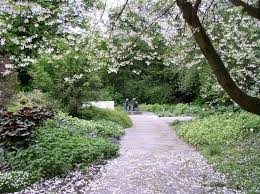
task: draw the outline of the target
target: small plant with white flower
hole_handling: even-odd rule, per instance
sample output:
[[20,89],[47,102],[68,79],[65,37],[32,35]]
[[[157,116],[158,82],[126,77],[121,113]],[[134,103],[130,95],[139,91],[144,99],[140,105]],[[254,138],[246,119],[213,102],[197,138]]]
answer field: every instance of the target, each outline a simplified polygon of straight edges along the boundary
[[34,178],[33,177],[33,176],[26,172],[22,171],[14,171],[10,172],[0,173],[0,193],[15,192],[24,188],[29,185],[30,185]]

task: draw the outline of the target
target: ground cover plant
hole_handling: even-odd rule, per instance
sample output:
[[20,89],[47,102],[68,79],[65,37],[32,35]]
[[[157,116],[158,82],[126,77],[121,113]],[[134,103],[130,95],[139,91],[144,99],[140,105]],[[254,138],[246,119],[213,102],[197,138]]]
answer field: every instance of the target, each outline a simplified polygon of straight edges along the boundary
[[1,170],[0,179],[4,181],[0,186],[0,190],[3,192],[11,192],[19,190],[42,178],[47,178],[59,175],[63,175],[76,168],[85,167],[95,162],[101,161],[116,156],[119,148],[115,140],[117,140],[124,134],[122,126],[111,121],[107,120],[84,120],[69,116],[67,114],[59,112],[53,119],[50,119],[43,125],[34,129],[32,133],[33,141],[28,147],[16,149],[16,151],[5,149],[1,154],[1,161],[7,165],[1,166]]
[[181,123],[173,125],[177,130],[178,134],[184,138],[185,140],[194,145],[207,157],[209,162],[214,164],[216,168],[227,175],[231,179],[230,186],[235,188],[244,190],[248,193],[259,193],[260,189],[260,178],[259,174],[260,170],[260,156],[259,152],[260,148],[260,117],[243,111],[239,112],[234,112],[230,111],[228,112],[215,114],[204,118],[185,123]]
[[53,110],[54,111],[59,110],[61,109],[61,105],[56,100],[52,98],[46,93],[41,92],[42,91],[37,91],[25,92],[21,91],[13,95],[8,105],[8,111],[13,112],[15,112],[25,107],[34,108],[32,107],[37,107],[41,108],[43,107],[47,107]]
[[175,105],[165,104],[142,104],[140,107],[142,111],[146,111],[153,112],[159,116],[169,116],[186,115],[192,115],[202,111],[202,108],[198,106],[180,103]]
[[38,108],[36,107],[32,108],[26,107],[14,113],[5,111],[0,111],[0,145],[4,147],[3,148],[8,150],[9,149],[16,150],[20,148],[21,147],[26,147],[31,143],[33,130],[37,127],[39,127],[46,120],[53,117],[54,116],[52,112],[47,108],[46,107]]
[[154,113],[160,117],[166,116],[174,116],[185,115],[197,117],[205,117],[216,113],[217,112],[221,113],[230,110],[235,111],[239,109],[238,107],[234,106],[228,106],[218,105],[214,106],[206,105],[189,104],[179,103],[177,104],[142,104],[140,107],[142,111],[154,112]]
[[30,174],[23,171],[14,171],[10,172],[0,173],[0,193],[13,192],[26,187],[27,186],[28,186],[34,181],[30,175]]
[[82,109],[81,113],[80,113],[79,117],[84,119],[99,120],[106,120],[111,121],[120,125],[124,127],[125,128],[131,127],[132,126],[132,122],[130,118],[128,116],[126,112],[118,109],[114,111],[113,110],[96,108],[97,107],[91,107],[87,109]]

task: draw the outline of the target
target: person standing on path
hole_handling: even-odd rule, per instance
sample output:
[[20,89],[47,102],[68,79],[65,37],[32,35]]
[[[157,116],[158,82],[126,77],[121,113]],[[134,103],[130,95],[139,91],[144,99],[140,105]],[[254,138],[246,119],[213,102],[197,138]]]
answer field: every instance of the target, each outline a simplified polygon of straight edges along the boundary
[[125,111],[129,111],[130,110],[129,103],[129,99],[127,97],[124,104],[124,107]]
[[134,108],[134,107],[136,99],[137,98],[133,98],[131,102],[132,107],[132,111],[136,110]]

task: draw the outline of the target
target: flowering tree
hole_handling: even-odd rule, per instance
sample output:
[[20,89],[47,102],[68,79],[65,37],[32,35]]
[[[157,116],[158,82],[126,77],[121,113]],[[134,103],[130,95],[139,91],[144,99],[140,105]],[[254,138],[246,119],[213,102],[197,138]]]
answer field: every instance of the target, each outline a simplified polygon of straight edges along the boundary
[[[104,67],[110,65],[109,72],[117,72],[119,68],[126,65],[130,66],[136,75],[140,74],[140,70],[134,66],[142,63],[148,66],[153,63],[177,69],[182,67],[189,68],[193,66],[199,69],[207,69],[209,63],[219,85],[214,82],[214,90],[219,91],[223,88],[234,101],[247,111],[259,114],[259,90],[260,86],[259,79],[259,38],[260,34],[259,25],[259,1],[252,0],[248,3],[238,0],[205,1],[169,0],[163,2],[158,0],[149,1],[130,1],[126,0],[123,6],[110,11],[109,23],[106,21],[104,25],[109,29],[107,34],[102,32],[97,36],[92,36],[94,27],[89,20],[89,8],[99,4],[99,1],[89,0],[68,0],[48,1],[42,0],[20,1],[2,0],[0,10],[0,42],[3,53],[8,54],[20,71],[19,74],[27,73],[31,65],[39,65],[36,60],[43,56],[52,55],[51,57],[62,59],[69,52],[77,53],[79,49],[86,49],[81,54],[87,55],[88,64],[93,64]],[[161,36],[162,44],[155,40]],[[65,48],[61,46],[63,44],[70,46]],[[209,75],[204,79],[212,79]],[[84,47],[77,46],[86,43]],[[72,74],[67,79],[74,78]],[[60,79],[66,81],[64,76]],[[73,35],[77,38],[69,38]],[[50,59],[51,63],[56,60]]]
[[[135,96],[142,102],[151,103],[171,103],[180,101],[181,102],[190,102],[196,98],[198,94],[199,83],[197,79],[197,70],[190,73],[184,69],[187,67],[178,68],[174,65],[169,64],[171,60],[176,57],[170,56],[173,48],[177,48],[170,41],[166,35],[161,24],[157,20],[151,27],[150,24],[154,19],[148,15],[153,15],[151,9],[157,9],[152,4],[144,4],[137,2],[132,2],[123,10],[121,17],[117,17],[119,12],[120,14],[121,8],[114,9],[110,16],[110,24],[107,28],[114,29],[109,31],[109,57],[112,62],[112,67],[110,68],[109,81],[113,86],[117,92],[119,92],[124,96],[132,97]],[[142,34],[141,34],[144,29],[148,29]]]
[[[200,1],[179,1],[167,1],[162,4],[158,1],[153,1],[153,4],[147,2],[141,1],[135,4],[127,2],[129,9],[137,11],[141,9],[141,13],[146,20],[146,25],[138,25],[142,28],[136,32],[134,30],[130,31],[125,35],[135,34],[139,37],[146,37],[145,41],[149,42],[149,35],[146,35],[146,30],[155,25],[159,25],[161,30],[168,40],[168,44],[173,47],[162,55],[156,56],[164,59],[165,65],[173,65],[177,67],[179,63],[187,66],[200,65],[205,66],[205,61],[210,65],[218,82],[231,98],[244,109],[253,113],[259,114],[259,88],[259,36],[260,34],[257,21],[241,13],[239,8],[233,7],[231,3],[238,5],[235,1],[228,2],[224,1],[215,2],[213,1],[208,1],[204,3]],[[133,42],[125,42],[123,48],[124,52],[129,54],[134,45]],[[245,12],[249,12],[248,6],[242,5]],[[142,58],[149,59],[150,56],[141,54]],[[186,28],[185,21],[190,26],[190,30]],[[112,27],[115,34],[120,34],[114,29],[117,27]],[[121,10],[121,17],[124,18],[124,14]],[[179,15],[184,14],[184,20]],[[118,19],[113,24],[117,26]],[[116,60],[116,64],[121,61]],[[178,7],[174,6],[177,2]],[[219,90],[221,88],[215,87]]]
[[[30,79],[28,72],[28,67],[36,61],[37,57],[45,53],[50,54],[61,52],[56,47],[60,38],[64,38],[70,34],[69,30],[73,27],[75,28],[78,25],[82,25],[86,22],[88,17],[86,13],[98,1],[90,0],[81,1],[79,0],[67,0],[47,1],[43,0],[21,1],[3,0],[0,4],[0,43],[3,51],[10,56],[19,72],[19,77],[21,82],[27,85]],[[74,9],[74,5],[76,8],[80,6],[79,9]]]
[[197,15],[201,1],[197,0],[193,7],[192,3],[185,0],[177,0],[178,5],[182,11],[185,21],[187,22],[191,29],[196,42],[200,48],[203,54],[206,58],[208,62],[211,66],[216,77],[219,83],[232,99],[237,103],[244,109],[250,112],[260,115],[260,99],[256,97],[249,95],[239,88],[230,75],[224,63],[219,54],[214,47],[211,41],[199,19],[198,15]]

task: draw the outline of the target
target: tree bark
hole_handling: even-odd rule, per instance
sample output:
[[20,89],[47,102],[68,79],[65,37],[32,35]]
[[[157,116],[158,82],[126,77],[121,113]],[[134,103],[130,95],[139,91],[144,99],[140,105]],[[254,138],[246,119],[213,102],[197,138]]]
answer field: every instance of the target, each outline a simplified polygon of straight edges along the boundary
[[250,16],[255,18],[259,20],[260,20],[260,7],[257,8],[250,5],[241,0],[229,0],[233,5],[237,6],[241,6],[243,9],[243,11],[250,15]]
[[210,39],[201,23],[196,10],[189,1],[185,0],[177,0],[177,4],[181,10],[184,18],[193,32],[193,35],[200,49],[206,58],[212,69],[219,83],[229,96],[233,100],[243,109],[247,111],[255,114],[260,115],[260,99],[256,97],[250,96],[238,87],[234,81],[231,77],[228,71],[220,57],[220,56],[215,49]]
[[[14,90],[17,79],[17,72],[14,70],[16,69],[6,69],[5,65],[13,63],[13,62],[5,53],[1,51],[1,47],[0,49],[0,109],[2,108],[6,108],[12,96],[15,92]],[[12,71],[7,75],[3,75],[6,70]]]

